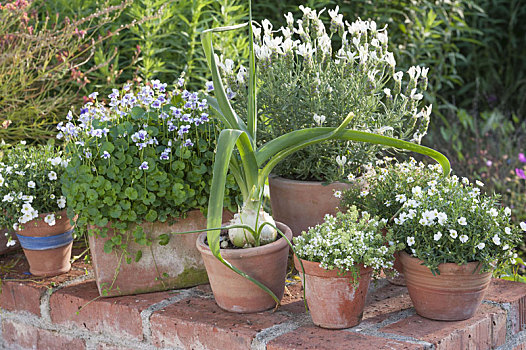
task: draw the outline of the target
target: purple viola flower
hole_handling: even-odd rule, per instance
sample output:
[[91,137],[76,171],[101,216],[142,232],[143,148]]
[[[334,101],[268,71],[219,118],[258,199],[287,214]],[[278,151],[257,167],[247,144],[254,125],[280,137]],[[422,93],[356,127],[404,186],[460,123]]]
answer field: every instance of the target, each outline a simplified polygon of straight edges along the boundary
[[157,99],[162,103],[165,103],[166,102],[166,98],[164,94],[160,94]]
[[73,115],[71,111],[68,111],[66,118],[67,120],[71,121],[73,119]]
[[202,113],[201,116],[200,120],[204,123],[209,121],[209,114],[205,113]]
[[84,151],[85,157],[86,159],[90,159],[92,156],[92,152],[91,154],[90,150],[86,149]]
[[89,109],[85,107],[83,108],[81,108],[80,113],[81,114],[85,114],[89,112]]
[[196,92],[192,93],[190,96],[190,100],[194,102],[198,101],[198,93]]
[[151,81],[152,85],[153,88],[158,90],[159,89],[161,84],[159,80],[153,80]]
[[96,99],[99,93],[98,92],[94,92],[92,93],[88,96],[90,99]]
[[141,143],[137,143],[137,148],[138,146],[139,150],[141,150],[146,147],[147,147],[148,144],[145,142]]
[[191,117],[190,114],[184,114],[181,119],[181,120],[185,122],[189,122],[191,121]]
[[165,152],[161,153],[160,160],[169,160],[169,154],[167,153],[163,153]]
[[199,109],[202,110],[208,109],[208,105],[206,100],[202,100],[198,105]]
[[193,109],[194,103],[189,101],[190,102],[186,102],[184,106],[185,109]]
[[187,139],[183,145],[186,147],[190,147],[194,145],[194,143],[190,140],[192,139]]
[[161,112],[163,113],[160,113],[159,117],[164,120],[168,118],[169,115],[165,112]]
[[177,125],[176,127],[170,119],[167,123],[168,127],[168,131],[171,132],[175,131],[176,129],[177,131]]
[[190,126],[191,125],[184,125],[180,127],[178,133],[181,137],[184,134],[189,132]]
[[179,87],[183,87],[185,83],[184,77],[183,79],[182,77],[178,79],[178,85]]
[[518,158],[520,162],[525,163],[526,163],[526,157],[524,153],[519,153]]
[[154,108],[158,109],[160,108],[162,103],[161,101],[157,99],[158,100],[152,101],[154,102],[150,105]]
[[230,100],[234,98],[237,94],[229,88],[227,88],[227,98]]
[[112,89],[112,92],[109,96],[108,94],[108,98],[113,99],[111,100],[116,99],[119,97],[119,90],[115,89]]
[[132,85],[133,84],[128,83],[124,85],[123,90],[125,91],[129,91]]
[[101,129],[93,129],[91,132],[91,136],[94,137],[101,138],[103,135],[103,130]]
[[181,116],[182,112],[182,110],[178,108],[174,107],[170,107],[173,116],[179,118]]
[[181,93],[183,94],[181,95],[184,100],[186,100],[190,97],[191,93],[186,90],[185,90]]
[[107,159],[109,159],[111,155],[106,151],[104,151],[102,157],[102,158]]
[[205,85],[206,85],[206,88],[208,92],[210,92],[214,90],[214,86],[212,81],[207,81]]
[[148,161],[147,163],[146,161],[142,163],[139,167],[140,170],[148,170],[149,168]]
[[526,175],[523,169],[516,168],[515,170],[516,174],[518,177],[526,180]]

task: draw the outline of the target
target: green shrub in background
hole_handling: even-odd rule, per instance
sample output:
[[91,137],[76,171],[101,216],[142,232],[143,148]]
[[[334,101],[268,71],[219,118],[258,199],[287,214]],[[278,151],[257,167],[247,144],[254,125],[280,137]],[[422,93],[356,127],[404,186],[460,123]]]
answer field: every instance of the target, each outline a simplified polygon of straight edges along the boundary
[[9,1],[0,6],[0,140],[10,143],[20,140],[35,141],[43,141],[54,136],[57,122],[73,104],[80,100],[79,87],[89,81],[91,70],[86,65],[93,55],[95,47],[108,36],[93,36],[99,29],[119,16],[126,4],[105,8],[95,11],[91,15],[78,20],[62,20],[56,17],[39,18],[34,10],[37,5],[24,1]]
[[[244,21],[248,13],[248,2],[240,0],[131,0],[128,8],[109,25],[102,27],[100,33],[114,32],[123,25],[135,24],[126,31],[106,42],[104,46],[99,47],[92,65],[111,60],[110,64],[105,68],[98,70],[98,77],[89,84],[85,91],[99,90],[103,95],[110,91],[108,84],[112,85],[134,80],[143,80],[158,79],[171,83],[176,82],[182,72],[186,73],[188,89],[200,89],[209,76],[199,37],[201,31],[214,26],[226,26]],[[40,10],[41,14],[60,12],[61,16],[80,17],[92,13],[93,9],[102,4],[113,5],[121,2],[117,0],[102,1],[98,0],[47,0]],[[234,54],[246,56],[248,48],[246,39],[226,32],[218,39],[221,48]],[[115,49],[118,54],[112,59],[110,58]],[[136,59],[136,64],[130,65]]]

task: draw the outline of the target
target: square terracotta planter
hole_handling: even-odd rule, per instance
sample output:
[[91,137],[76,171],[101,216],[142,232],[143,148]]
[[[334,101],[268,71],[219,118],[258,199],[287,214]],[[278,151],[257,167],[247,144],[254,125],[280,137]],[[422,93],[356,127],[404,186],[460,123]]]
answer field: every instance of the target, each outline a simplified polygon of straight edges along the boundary
[[101,296],[113,296],[139,294],[166,290],[190,287],[207,283],[208,279],[201,255],[195,245],[199,233],[178,235],[174,234],[167,245],[163,246],[159,245],[158,237],[163,234],[203,229],[206,228],[206,219],[200,211],[196,210],[187,213],[187,217],[178,221],[172,225],[165,223],[145,223],[141,225],[148,238],[152,239],[154,243],[149,247],[136,244],[131,237],[128,246],[128,251],[133,260],[137,251],[142,250],[142,257],[138,262],[132,261],[130,265],[123,258],[120,266],[120,270],[116,273],[122,253],[116,250],[109,254],[104,252],[104,243],[112,237],[111,229],[106,238],[90,236],[89,242],[97,286]]

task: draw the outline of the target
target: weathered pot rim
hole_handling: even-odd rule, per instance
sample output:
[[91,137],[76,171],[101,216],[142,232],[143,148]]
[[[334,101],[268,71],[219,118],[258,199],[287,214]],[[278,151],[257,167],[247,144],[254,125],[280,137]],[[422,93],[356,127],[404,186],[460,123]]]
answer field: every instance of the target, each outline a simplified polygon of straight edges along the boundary
[[[468,273],[475,274],[476,271],[480,274],[491,274],[491,271],[485,272],[480,272],[482,265],[480,261],[474,261],[463,265],[459,265],[455,263],[443,263],[439,264],[438,268],[441,275],[456,275],[460,272],[461,273]],[[404,260],[408,262],[416,268],[423,270],[427,270],[431,274],[432,274],[431,270],[426,266],[422,264],[422,260],[412,256],[402,249],[399,253],[399,255],[403,265],[404,264]]]
[[[299,258],[294,253],[294,263],[297,270],[299,271],[300,275],[302,274],[301,267],[298,260],[301,260],[306,274],[314,276],[329,278],[352,278],[352,275],[348,274],[349,270],[343,274],[340,273],[340,270],[336,269],[332,270],[328,270],[320,267],[320,263],[306,260]],[[366,275],[372,272],[372,267],[366,267],[362,264],[356,264],[360,269],[360,276]]]
[[295,185],[314,186],[320,186],[341,185],[349,185],[349,183],[343,182],[335,182],[327,183],[327,185],[322,185],[327,182],[319,181],[310,181],[298,180],[288,179],[274,174],[270,174],[269,176],[269,181],[271,180],[270,179],[277,180],[281,182],[295,184]]
[[[286,246],[288,246],[288,242],[282,237],[281,238],[272,243],[257,247],[238,249],[221,249],[221,256],[226,259],[240,259],[267,254],[273,253],[282,249]],[[203,232],[198,237],[196,244],[199,251],[204,254],[213,255],[209,247],[204,243],[207,233]],[[276,222],[276,226],[283,232],[290,242],[292,239],[292,231],[288,226],[280,222]]]

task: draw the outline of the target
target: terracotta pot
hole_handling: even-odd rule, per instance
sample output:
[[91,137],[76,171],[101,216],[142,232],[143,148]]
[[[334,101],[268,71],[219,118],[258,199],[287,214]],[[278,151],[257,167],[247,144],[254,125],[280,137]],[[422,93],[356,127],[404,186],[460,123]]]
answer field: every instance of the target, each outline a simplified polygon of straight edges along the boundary
[[353,278],[350,274],[338,275],[339,270],[327,270],[320,267],[318,263],[301,259],[305,272],[305,281],[303,281],[303,274],[298,258],[294,255],[294,261],[296,268],[300,273],[305,290],[305,295],[312,319],[314,324],[323,328],[336,329],[340,329],[352,327],[358,325],[362,319],[366,297],[373,271],[371,267],[365,268],[361,265],[359,270],[360,278],[357,286],[353,287]]
[[[109,254],[104,252],[104,243],[114,236],[114,231],[110,228],[106,238],[89,235],[89,244],[96,281],[100,295],[109,297],[123,295],[130,295],[190,287],[207,283],[208,279],[201,255],[194,245],[199,233],[172,235],[168,244],[164,246],[158,245],[158,237],[163,234],[196,230],[206,228],[206,217],[198,210],[194,210],[187,213],[187,217],[172,224],[158,222],[141,224],[145,233],[149,239],[154,240],[150,248],[136,243],[130,233],[127,250],[133,259],[138,251],[142,251],[142,257],[138,262],[132,261],[130,265],[123,261],[119,264],[122,253],[120,250],[115,250]],[[231,219],[231,214],[225,212],[224,218]],[[120,268],[116,275],[116,267]]]
[[394,261],[394,265],[393,269],[386,274],[386,278],[391,284],[401,286],[406,286],[405,277],[403,273],[403,268],[400,259],[399,252],[397,251],[394,255],[395,259]]
[[481,303],[485,293],[491,281],[492,272],[480,273],[480,267],[478,262],[471,262],[462,266],[452,263],[446,263],[439,265],[440,274],[435,276],[431,272],[426,266],[422,265],[422,261],[402,251],[400,257],[408,290],[416,311],[420,315],[430,319],[448,321],[455,321],[464,320],[472,317]]
[[322,222],[324,218],[325,214],[335,214],[340,203],[340,199],[334,197],[334,190],[340,190],[341,191],[349,188],[350,184],[342,183],[333,183],[325,186],[320,182],[290,180],[273,175],[269,176],[269,184],[272,214],[276,221],[282,222],[291,228],[294,236],[299,236],[301,232]]
[[23,229],[16,233],[23,249],[30,266],[30,273],[36,276],[43,277],[54,276],[68,272],[71,268],[70,258],[73,241],[71,236],[73,229],[65,210],[55,214],[55,226],[50,226],[42,220],[47,214],[40,214],[39,218],[22,225]]
[[[220,308],[230,312],[243,313],[251,313],[272,309],[276,304],[273,298],[253,283],[229,269],[216,258],[205,243],[206,233],[202,233],[195,244],[202,255],[216,302]],[[279,299],[283,298],[289,248],[288,244],[283,237],[274,242],[263,246],[243,249],[221,249],[221,256],[233,265],[269,288]],[[286,236],[291,241],[292,233],[289,227],[277,221],[277,226]]]

